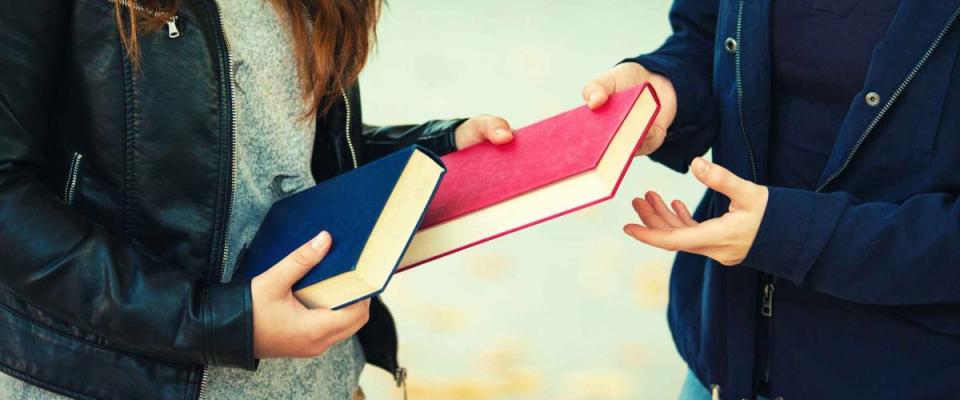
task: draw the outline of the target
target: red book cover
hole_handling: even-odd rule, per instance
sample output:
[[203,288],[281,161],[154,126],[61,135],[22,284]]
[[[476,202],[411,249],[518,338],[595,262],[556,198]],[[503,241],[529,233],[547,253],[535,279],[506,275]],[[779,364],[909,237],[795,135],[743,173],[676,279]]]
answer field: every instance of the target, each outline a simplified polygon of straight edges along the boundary
[[[582,106],[515,131],[515,138],[511,143],[498,146],[486,142],[442,157],[448,171],[426,213],[420,232],[415,238],[400,269],[406,269],[503,235],[611,198],[637,149],[659,110],[659,102],[650,84],[645,84],[612,95],[605,105],[596,110]],[[454,227],[461,220],[469,220],[472,214],[488,212],[499,206],[509,207],[510,200],[528,195],[552,185],[562,185],[566,180],[598,170],[602,159],[610,153],[611,144],[629,120],[632,141],[621,143],[619,153],[630,152],[616,165],[610,164],[616,175],[612,187],[584,202],[564,205],[547,215],[539,215],[527,205],[506,213],[494,212],[497,218],[511,220],[491,225],[477,216],[463,228],[472,230],[494,229],[481,236],[457,241],[449,237],[462,231]],[[443,241],[450,244],[431,243],[425,246],[417,238],[423,233],[442,226],[445,230]],[[417,246],[433,248],[424,254]],[[557,187],[551,194],[562,193]],[[646,99],[642,108],[639,99]]]

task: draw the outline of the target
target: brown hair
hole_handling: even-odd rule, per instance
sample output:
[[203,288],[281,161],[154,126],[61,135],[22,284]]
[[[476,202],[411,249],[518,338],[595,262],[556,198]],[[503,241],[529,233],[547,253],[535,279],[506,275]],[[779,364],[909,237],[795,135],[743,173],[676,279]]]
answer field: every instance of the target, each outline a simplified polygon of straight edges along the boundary
[[[341,88],[346,89],[354,85],[376,38],[376,25],[383,0],[267,0],[287,18],[294,41],[295,56],[297,60],[299,76],[304,89],[304,94],[310,105],[306,115],[327,111],[339,98]],[[137,34],[161,28],[170,17],[176,15],[182,0],[116,0],[115,17],[119,32],[128,57],[138,69],[142,57]]]

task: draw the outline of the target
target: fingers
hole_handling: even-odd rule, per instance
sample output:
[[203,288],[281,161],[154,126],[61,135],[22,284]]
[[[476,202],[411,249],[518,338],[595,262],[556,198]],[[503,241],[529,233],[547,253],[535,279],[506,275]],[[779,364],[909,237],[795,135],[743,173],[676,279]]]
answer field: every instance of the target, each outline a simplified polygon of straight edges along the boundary
[[635,210],[642,221],[649,228],[661,230],[670,230],[674,228],[665,220],[660,216],[657,213],[654,209],[645,199],[639,198],[635,198],[632,203]]
[[313,353],[322,352],[328,347],[353,335],[369,321],[369,308],[371,300],[367,299],[337,310],[310,310],[308,315],[310,319],[307,325],[312,330],[311,334],[317,347]]
[[671,251],[686,251],[691,252],[695,249],[712,246],[719,236],[716,233],[712,227],[703,224],[693,227],[687,227],[671,230],[667,230],[653,229],[635,224],[629,224],[624,227],[625,233],[646,244],[666,250]]
[[481,115],[472,118],[463,123],[456,129],[455,136],[456,145],[459,150],[462,150],[486,141],[499,145],[507,143],[513,140],[513,132],[508,122],[502,118],[494,116],[485,115]]
[[708,187],[727,196],[733,201],[743,206],[747,206],[754,203],[752,200],[759,194],[760,186],[739,177],[723,167],[708,161],[700,157],[696,157],[691,164],[691,168],[695,177]]
[[499,145],[508,143],[513,140],[513,134],[512,129],[507,121],[502,118],[494,116],[488,116],[484,118],[484,123],[481,132],[482,137],[494,144]]
[[673,228],[678,228],[686,226],[686,225],[679,217],[669,210],[663,200],[656,192],[651,191],[647,193],[645,197],[647,201],[652,207],[657,214]]
[[678,200],[674,200],[671,204],[672,209],[673,209],[677,216],[679,218],[683,221],[685,225],[690,226],[696,226],[698,223],[692,218],[691,214],[684,203]]
[[344,317],[348,322],[343,332],[346,333],[347,337],[351,336],[355,333],[367,323],[369,319],[369,307],[371,302],[370,298],[354,304],[337,311],[345,313]]
[[582,92],[582,97],[590,109],[595,109],[606,103],[610,95],[616,92],[616,79],[612,73],[607,72],[590,82],[586,84]]
[[329,332],[338,332],[351,330],[354,326],[358,329],[366,322],[369,316],[369,310],[370,300],[367,299],[337,310],[332,310],[320,309],[311,311],[315,323],[320,326],[322,330]]
[[606,103],[611,95],[616,92],[647,81],[651,78],[651,74],[643,67],[639,63],[628,62],[619,64],[585,85],[582,94],[584,100],[590,109],[595,109]]
[[285,293],[289,292],[291,287],[321,261],[327,254],[332,244],[332,238],[328,232],[323,231],[311,241],[297,249],[277,264],[262,274],[265,279],[271,283],[270,287],[278,293]]
[[634,156],[642,156],[651,154],[661,147],[666,138],[666,129],[654,123],[650,128],[643,140],[640,147]]
[[685,205],[680,200],[674,200],[671,204],[672,211],[668,208],[660,195],[655,192],[651,191],[646,193],[645,198],[637,198],[633,200],[633,205],[635,210],[638,214],[645,225],[652,229],[670,230],[678,228],[694,226],[699,225],[691,216]]

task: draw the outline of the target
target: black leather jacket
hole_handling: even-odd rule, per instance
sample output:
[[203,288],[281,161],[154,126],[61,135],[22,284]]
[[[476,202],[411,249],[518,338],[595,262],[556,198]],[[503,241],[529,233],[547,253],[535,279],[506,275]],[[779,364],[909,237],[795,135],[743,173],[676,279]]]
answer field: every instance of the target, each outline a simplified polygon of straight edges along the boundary
[[[141,36],[144,65],[137,73],[125,57],[112,17],[112,0],[5,0],[0,15],[0,371],[50,390],[76,398],[163,399],[202,398],[207,364],[254,369],[251,296],[248,282],[221,283],[227,222],[232,205],[234,124],[229,46],[222,33],[217,5],[211,0],[184,1],[175,24],[181,35],[172,39],[166,29]],[[417,126],[381,128],[363,127],[357,88],[351,89],[343,101],[319,119],[312,168],[318,181],[352,168],[355,157],[360,164],[415,142],[444,154],[454,148],[452,133],[459,121],[439,121]],[[396,335],[392,319],[382,303],[373,302],[370,322],[359,334],[369,362],[393,372],[400,371],[396,361]]]

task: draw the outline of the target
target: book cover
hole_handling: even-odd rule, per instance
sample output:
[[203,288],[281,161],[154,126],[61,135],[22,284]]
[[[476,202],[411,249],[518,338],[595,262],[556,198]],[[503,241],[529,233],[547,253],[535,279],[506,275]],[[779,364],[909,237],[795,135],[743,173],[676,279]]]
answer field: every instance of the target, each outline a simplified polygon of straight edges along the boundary
[[[401,263],[400,269],[404,270],[477,244],[611,198],[659,110],[659,101],[648,83],[612,95],[606,104],[597,110],[582,106],[517,130],[513,142],[500,146],[484,143],[442,157],[448,172],[427,212],[422,228],[411,245],[411,255]],[[528,210],[489,211],[512,202],[533,202],[526,198],[551,186],[551,195],[571,197],[571,204],[556,203],[546,215]],[[611,178],[593,197],[587,198],[564,190],[563,186],[574,177],[599,170],[605,157],[609,160],[601,172]],[[446,228],[471,219],[469,229]],[[453,236],[474,235],[485,230],[482,236],[460,240]],[[610,150],[619,136],[629,136],[630,140],[621,139],[614,152]],[[484,221],[476,221],[481,211],[489,215]],[[586,187],[578,184],[568,187],[580,189]],[[607,157],[615,152],[617,157]]]
[[[263,223],[239,262],[235,279],[249,280],[271,267],[323,230],[329,231],[333,239],[333,245],[325,258],[292,288],[296,291],[357,269],[361,258],[388,202],[398,189],[398,182],[416,153],[421,151],[442,168],[440,159],[418,146],[411,146],[380,159],[320,183],[315,186],[275,203],[264,219]],[[409,204],[402,212],[415,214],[413,226],[379,226],[380,230],[389,229],[389,235],[405,235],[401,251],[395,256],[389,272],[394,271],[410,239],[422,220],[422,215],[440,180],[437,176],[434,181],[422,179],[428,186],[417,186],[429,188],[423,201]]]

